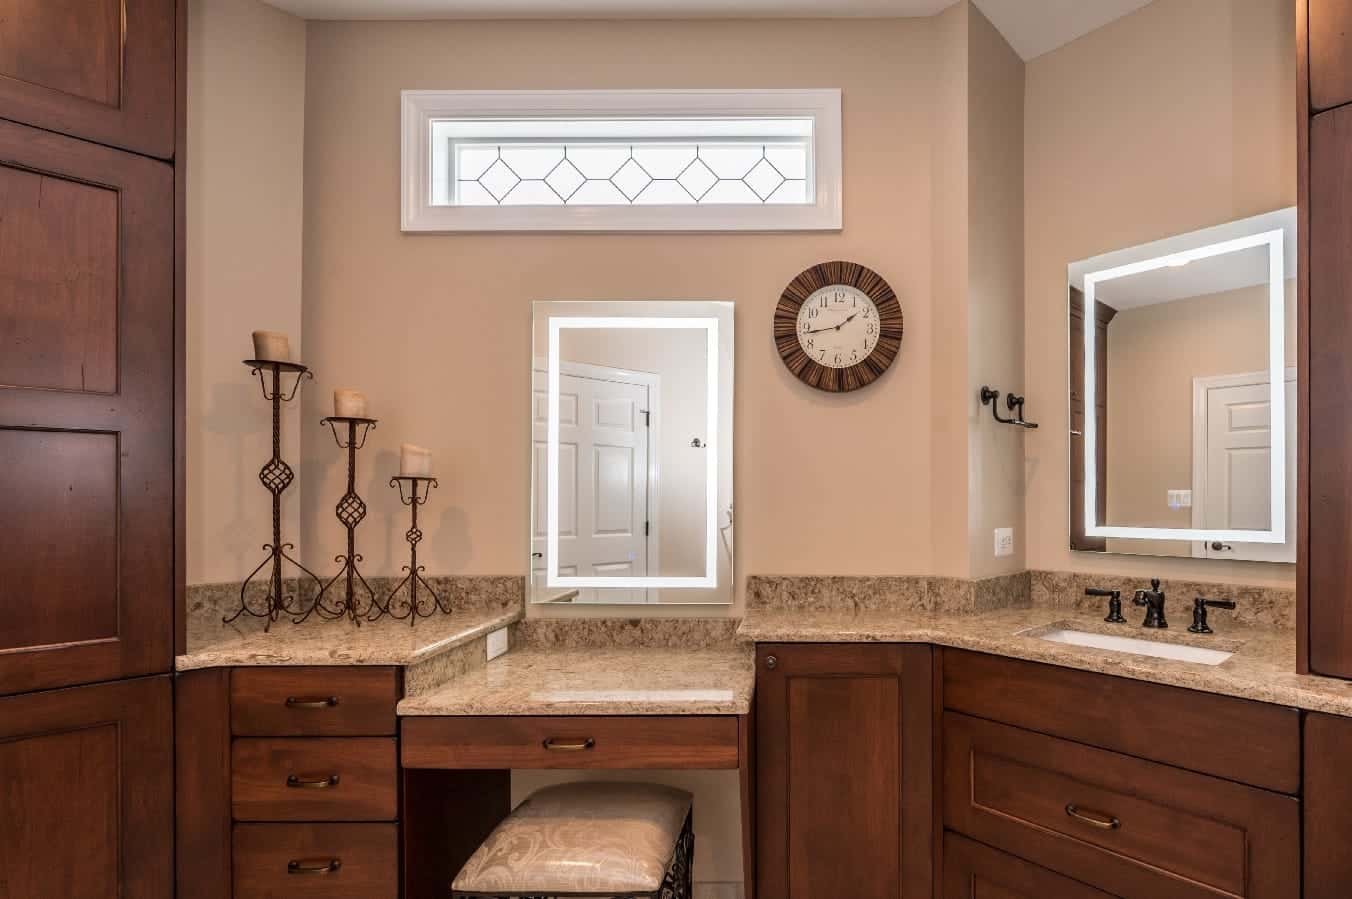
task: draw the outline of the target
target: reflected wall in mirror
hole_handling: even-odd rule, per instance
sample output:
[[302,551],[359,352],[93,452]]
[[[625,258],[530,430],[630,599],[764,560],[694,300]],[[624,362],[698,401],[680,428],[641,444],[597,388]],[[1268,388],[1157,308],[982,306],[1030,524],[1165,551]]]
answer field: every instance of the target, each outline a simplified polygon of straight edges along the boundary
[[1069,266],[1070,401],[1070,544],[1074,550],[1281,562],[1295,562],[1296,404],[1295,337],[1296,209],[1287,209],[1083,260]]
[[532,602],[609,604],[730,603],[733,597],[732,458],[733,414],[733,305],[727,302],[679,301],[541,301],[534,304],[531,410],[532,420],[530,592]]

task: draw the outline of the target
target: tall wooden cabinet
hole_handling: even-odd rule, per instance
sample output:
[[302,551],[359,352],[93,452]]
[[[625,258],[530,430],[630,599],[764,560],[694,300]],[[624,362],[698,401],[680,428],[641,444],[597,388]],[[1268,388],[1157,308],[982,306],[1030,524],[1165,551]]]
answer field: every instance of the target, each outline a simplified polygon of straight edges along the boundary
[[176,581],[176,400],[181,396],[175,281],[175,144],[180,96],[176,0],[0,0],[0,554],[0,857],[0,896],[133,896],[143,899],[172,896],[172,671]]
[[1300,119],[1299,124],[1300,229],[1299,302],[1300,434],[1298,531],[1304,544],[1298,571],[1300,670],[1352,679],[1352,495],[1352,328],[1352,104],[1352,0],[1297,0]]
[[781,899],[834,899],[843,895],[876,899],[929,899],[932,889],[932,657],[929,645],[763,644],[757,647],[756,754],[756,895]]

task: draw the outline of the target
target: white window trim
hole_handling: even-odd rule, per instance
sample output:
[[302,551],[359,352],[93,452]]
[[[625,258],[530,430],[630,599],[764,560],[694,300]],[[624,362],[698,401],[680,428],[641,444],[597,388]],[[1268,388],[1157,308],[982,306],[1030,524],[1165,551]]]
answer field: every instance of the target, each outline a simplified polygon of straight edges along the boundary
[[[841,95],[838,89],[798,90],[402,91],[401,228],[406,232],[527,231],[840,231],[843,223],[841,132]],[[813,145],[815,204],[632,206],[431,206],[430,122],[443,118],[580,117],[708,117],[721,115],[807,117],[814,119]]]

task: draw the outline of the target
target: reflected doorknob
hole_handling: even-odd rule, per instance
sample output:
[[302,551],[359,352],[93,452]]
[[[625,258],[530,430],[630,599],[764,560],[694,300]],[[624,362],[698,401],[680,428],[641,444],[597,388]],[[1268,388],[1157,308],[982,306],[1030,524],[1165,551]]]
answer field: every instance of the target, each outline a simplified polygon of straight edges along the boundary
[[1222,543],[1218,541],[1215,541],[1210,544],[1211,551],[1232,551],[1234,546]]

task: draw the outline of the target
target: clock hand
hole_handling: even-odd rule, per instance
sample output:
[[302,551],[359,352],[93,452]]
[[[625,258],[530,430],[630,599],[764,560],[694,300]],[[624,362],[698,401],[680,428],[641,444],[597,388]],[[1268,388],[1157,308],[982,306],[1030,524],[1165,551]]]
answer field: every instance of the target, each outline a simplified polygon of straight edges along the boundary
[[838,324],[804,332],[804,334],[815,334],[833,330],[839,331],[845,325],[855,318],[859,313],[856,312],[845,319]]

